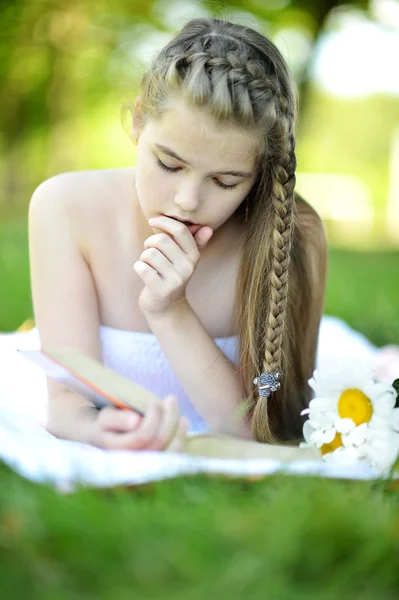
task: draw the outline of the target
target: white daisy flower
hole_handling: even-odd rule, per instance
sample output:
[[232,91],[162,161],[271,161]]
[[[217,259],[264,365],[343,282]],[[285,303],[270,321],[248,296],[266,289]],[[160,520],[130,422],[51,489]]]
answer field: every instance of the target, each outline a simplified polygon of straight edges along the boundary
[[351,447],[345,447],[341,446],[333,451],[325,454],[323,458],[325,462],[343,462],[347,464],[351,462],[357,462],[364,458],[359,448]]
[[395,388],[387,383],[374,381],[372,365],[346,362],[336,363],[321,375],[316,371],[308,383],[316,394],[309,404],[309,408],[302,411],[301,415],[308,415],[308,420],[304,422],[303,433],[305,441],[299,446],[304,447],[314,446],[319,448],[325,460],[337,460],[342,461],[365,460],[375,468],[384,471],[391,467],[399,455],[399,408],[395,408],[397,395]]

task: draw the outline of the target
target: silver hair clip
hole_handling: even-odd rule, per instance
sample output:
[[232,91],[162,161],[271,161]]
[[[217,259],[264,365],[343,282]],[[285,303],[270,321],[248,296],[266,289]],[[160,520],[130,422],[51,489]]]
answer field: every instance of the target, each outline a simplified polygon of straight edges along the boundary
[[270,397],[271,393],[276,391],[282,386],[278,381],[282,375],[279,373],[274,374],[265,373],[261,373],[260,377],[256,377],[253,381],[254,384],[258,385],[259,395],[263,397]]

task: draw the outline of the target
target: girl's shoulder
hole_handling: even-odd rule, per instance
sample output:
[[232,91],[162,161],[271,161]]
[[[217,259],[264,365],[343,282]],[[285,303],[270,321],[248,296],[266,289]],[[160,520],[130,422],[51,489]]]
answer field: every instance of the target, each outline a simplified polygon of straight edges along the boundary
[[134,189],[134,183],[135,171],[134,167],[119,168],[75,171],[61,173],[53,176],[41,183],[36,190],[34,195],[51,195],[54,202],[58,202],[72,210],[90,211],[108,206],[110,199],[117,203],[119,199],[124,197]]
[[38,202],[44,203],[49,212],[54,211],[62,214],[74,230],[78,238],[82,240],[83,245],[87,241],[89,232],[102,230],[108,224],[115,223],[115,219],[124,218],[123,211],[126,211],[135,188],[134,180],[135,174],[134,167],[75,171],[61,173],[51,177],[39,185],[32,197],[31,206]]

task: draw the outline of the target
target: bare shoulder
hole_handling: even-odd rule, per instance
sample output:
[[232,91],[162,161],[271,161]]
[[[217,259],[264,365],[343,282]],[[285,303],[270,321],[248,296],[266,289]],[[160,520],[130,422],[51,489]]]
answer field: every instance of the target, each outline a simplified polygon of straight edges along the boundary
[[[90,264],[82,248],[82,239],[89,248],[94,238],[105,239],[101,224],[106,223],[106,214],[118,213],[120,193],[127,184],[123,182],[124,176],[118,172],[97,171],[60,174],[45,181],[35,190],[30,203],[28,220],[31,287],[35,321],[38,328],[42,347],[72,346],[101,361],[101,346],[99,336],[99,325],[101,317],[101,303],[98,296],[98,287]],[[62,384],[48,380],[48,386],[50,397],[64,389]]]
[[50,213],[61,215],[68,219],[75,231],[78,237],[81,233],[96,229],[96,226],[108,222],[110,217],[117,214],[125,204],[126,197],[134,188],[134,168],[120,168],[116,169],[107,169],[67,172],[56,175],[46,180],[38,186],[33,194],[30,205],[30,210],[34,210],[37,203],[44,203],[51,209]]
[[[134,167],[121,168],[90,170],[75,171],[67,172],[55,175],[47,179],[39,185],[35,192],[52,191],[56,191],[68,196],[72,193],[79,198],[88,193],[90,197],[103,197],[105,193],[111,189],[123,187],[129,183],[134,175]],[[72,204],[73,199],[69,200]]]

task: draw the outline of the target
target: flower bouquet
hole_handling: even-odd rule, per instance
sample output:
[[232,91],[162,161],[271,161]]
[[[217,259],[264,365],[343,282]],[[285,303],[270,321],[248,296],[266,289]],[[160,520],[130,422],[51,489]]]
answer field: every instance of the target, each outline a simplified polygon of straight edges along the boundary
[[324,371],[322,375],[316,370],[308,383],[316,394],[301,415],[309,415],[303,426],[303,434],[305,442],[301,443],[301,448],[316,447],[320,450],[324,460],[345,462],[364,461],[383,474],[387,474],[395,467],[399,454],[399,378],[391,384],[375,380],[371,366],[345,362],[334,366],[328,372]]

